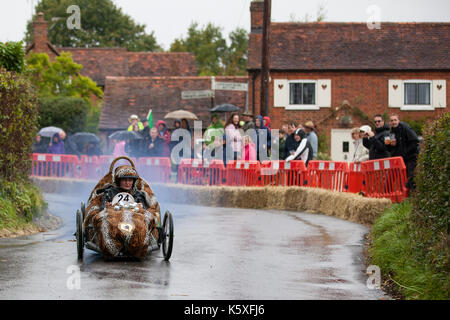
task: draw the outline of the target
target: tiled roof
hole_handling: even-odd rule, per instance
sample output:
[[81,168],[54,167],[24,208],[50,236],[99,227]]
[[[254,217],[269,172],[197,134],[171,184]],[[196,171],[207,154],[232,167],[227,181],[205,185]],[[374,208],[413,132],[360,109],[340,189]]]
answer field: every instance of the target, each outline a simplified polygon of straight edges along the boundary
[[[381,23],[380,29],[369,29],[366,23],[340,23],[316,22],[314,23],[272,23],[270,35],[270,65],[272,70],[403,70],[450,69],[450,23]],[[260,69],[262,35],[257,33],[250,34],[247,70]]]
[[[153,109],[153,117],[156,123],[157,120],[164,120],[164,115],[172,111],[183,109],[192,112],[198,116],[199,120],[203,120],[203,125],[209,124],[210,118],[210,114],[209,110],[212,105],[211,98],[207,98],[183,100],[181,98],[182,91],[211,90],[211,77],[205,76],[184,76],[180,77],[106,77],[106,82],[103,103],[100,117],[99,126],[99,130],[116,130],[128,127],[128,117],[132,114],[136,114],[142,119],[146,117],[149,109]],[[246,102],[246,92],[242,91],[233,91],[215,90],[214,105],[225,103],[230,103],[239,106],[244,110]],[[247,83],[248,79],[246,76],[234,77],[222,77],[215,77],[217,82],[234,82]],[[172,128],[173,120],[169,120],[165,122]]]
[[73,60],[78,63],[84,65],[81,74],[88,76],[100,85],[105,85],[105,77],[110,76],[192,76],[197,74],[196,67],[195,58],[192,53],[129,52],[124,48],[75,48],[65,47],[58,50],[72,53]]

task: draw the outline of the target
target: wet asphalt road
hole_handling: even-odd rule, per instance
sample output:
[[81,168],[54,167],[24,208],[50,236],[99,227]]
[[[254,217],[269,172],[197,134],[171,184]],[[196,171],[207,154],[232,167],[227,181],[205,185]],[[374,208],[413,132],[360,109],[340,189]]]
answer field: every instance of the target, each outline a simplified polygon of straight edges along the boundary
[[[174,215],[175,232],[174,249],[170,262],[163,261],[161,251],[154,252],[145,261],[104,261],[100,255],[89,250],[85,250],[83,263],[78,262],[73,234],[75,229],[75,212],[84,198],[45,194],[45,198],[49,204],[49,211],[63,219],[63,225],[59,230],[13,239],[0,239],[0,299],[227,299],[373,299],[388,298],[381,290],[368,290],[366,283],[365,266],[362,253],[364,235],[369,230],[360,225],[328,216],[283,211],[204,207],[170,204],[162,204],[162,210],[169,209]],[[79,268],[79,278],[71,272]],[[75,288],[79,279],[79,289]]]

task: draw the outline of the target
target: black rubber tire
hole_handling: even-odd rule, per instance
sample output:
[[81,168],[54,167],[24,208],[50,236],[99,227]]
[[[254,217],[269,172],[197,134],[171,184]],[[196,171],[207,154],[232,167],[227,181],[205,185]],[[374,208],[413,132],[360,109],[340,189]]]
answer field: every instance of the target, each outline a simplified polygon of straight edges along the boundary
[[170,258],[172,253],[173,246],[174,230],[173,219],[172,214],[168,211],[166,211],[164,216],[163,223],[163,228],[165,235],[165,237],[162,243],[162,249],[164,257],[164,258],[167,262]]
[[83,220],[84,222],[85,216],[85,203],[83,202],[81,202],[81,209]]
[[77,210],[76,217],[76,232],[77,248],[77,252],[78,260],[83,260],[84,243],[83,228],[83,221],[82,214],[80,210]]

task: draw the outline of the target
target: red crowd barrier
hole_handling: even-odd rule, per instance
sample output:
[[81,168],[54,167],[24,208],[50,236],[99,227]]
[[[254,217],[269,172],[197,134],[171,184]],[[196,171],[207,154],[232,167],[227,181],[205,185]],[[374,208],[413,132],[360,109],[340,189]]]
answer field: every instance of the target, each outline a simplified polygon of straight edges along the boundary
[[346,191],[353,193],[358,193],[362,191],[363,189],[363,175],[361,167],[361,163],[355,163],[353,162],[349,164],[348,177],[348,190]]
[[203,161],[199,159],[182,159],[179,165],[178,170],[178,182],[180,183],[194,185],[222,185],[223,183],[225,168],[223,162],[219,160]]
[[241,161],[231,161],[227,162],[227,175],[226,182],[228,186],[256,186],[261,185],[260,180],[260,165],[259,161]]
[[282,186],[303,186],[307,184],[307,170],[304,162],[295,160],[293,161],[287,162],[283,160],[279,160],[277,161],[265,161],[261,162],[261,185],[265,186],[269,185]]
[[317,187],[332,190],[343,192],[347,191],[348,183],[348,166],[347,162],[343,162],[321,161],[314,160],[309,162],[307,171],[308,173],[308,187]]
[[171,165],[170,158],[164,157],[156,157],[154,158],[148,157],[144,158],[139,158],[137,164],[136,164],[139,175],[149,182],[155,182],[166,183],[170,182],[170,177]]
[[[327,161],[310,161],[307,169],[303,161],[255,161],[229,161],[226,168],[221,160],[203,161],[199,159],[182,159],[178,169],[178,182],[183,184],[200,185],[257,186],[292,186],[296,185],[321,188],[343,192],[358,193],[362,191],[366,197],[388,198],[395,202],[399,202],[406,198],[408,193],[406,186],[406,167],[401,157],[367,161],[358,164],[352,163]],[[83,155],[80,160],[76,155],[43,154],[31,154],[32,164],[31,176],[63,177],[81,179],[99,179],[107,173],[114,156],[89,156]],[[171,163],[169,158],[139,158],[138,161],[133,160],[140,175],[149,182],[170,182]],[[117,165],[128,164],[126,161]]]
[[82,155],[80,160],[81,168],[81,178],[88,179],[100,179],[100,173],[99,160],[98,156],[92,156]]
[[82,176],[82,170],[79,161],[78,157],[74,155],[54,154],[32,154],[32,167],[31,176],[43,176],[56,177],[79,178]]
[[406,167],[401,157],[394,157],[385,159],[365,161],[361,164],[365,182],[363,189],[365,196],[379,198],[383,197],[391,199],[392,202],[400,202],[407,197],[408,191],[405,185],[407,180]]

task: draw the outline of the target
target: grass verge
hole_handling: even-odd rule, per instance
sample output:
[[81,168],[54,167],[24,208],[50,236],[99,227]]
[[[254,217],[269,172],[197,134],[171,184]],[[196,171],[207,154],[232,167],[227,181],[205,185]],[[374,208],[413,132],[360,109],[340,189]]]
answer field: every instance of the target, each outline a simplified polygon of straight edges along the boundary
[[39,228],[32,223],[33,218],[39,216],[43,212],[47,205],[44,201],[41,193],[39,189],[29,181],[19,181],[11,182],[4,180],[0,180],[0,184],[2,187],[0,190],[0,237],[19,235],[29,233],[38,232]]
[[450,298],[450,278],[447,272],[441,270],[437,272],[432,263],[427,257],[426,249],[419,245],[412,235],[412,228],[417,227],[411,223],[410,217],[412,206],[410,202],[405,201],[402,203],[393,205],[384,212],[376,221],[372,229],[371,236],[371,245],[369,252],[371,263],[379,266],[383,277],[384,286],[386,291],[395,297],[411,300],[414,299],[433,300],[444,299],[446,300]]

